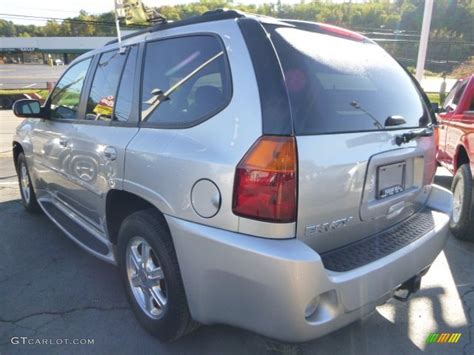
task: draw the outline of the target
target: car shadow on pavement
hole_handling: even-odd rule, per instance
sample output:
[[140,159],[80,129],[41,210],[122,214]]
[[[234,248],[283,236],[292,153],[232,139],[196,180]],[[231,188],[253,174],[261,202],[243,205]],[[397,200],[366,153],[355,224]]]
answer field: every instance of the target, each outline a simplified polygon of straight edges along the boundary
[[[26,347],[44,352],[67,350],[65,345],[39,345],[35,347],[9,344],[11,337],[18,336],[53,339],[93,338],[94,346],[74,346],[74,352],[129,353],[136,351],[136,344],[140,343],[140,352],[192,354],[197,353],[219,354],[266,353],[290,354],[339,352],[344,353],[386,353],[388,342],[395,337],[397,346],[405,352],[414,352],[418,350],[402,330],[400,322],[392,323],[377,313],[366,320],[356,322],[338,331],[311,342],[300,344],[288,344],[266,338],[244,330],[222,325],[204,326],[179,341],[169,344],[161,343],[143,330],[135,319],[128,305],[117,270],[83,251],[71,241],[50,221],[42,213],[33,215],[25,212],[19,200],[0,203],[0,225],[4,226],[2,233],[2,246],[0,253],[0,352],[22,352]],[[400,305],[398,312],[402,315],[404,305]]]
[[[474,354],[474,276],[473,272],[474,268],[474,243],[460,240],[451,235],[444,250],[446,261],[446,266],[449,270],[454,284],[458,293],[458,297],[462,305],[464,312],[464,320],[467,326],[462,327],[457,331],[462,333],[461,341],[462,345],[462,352],[465,354]],[[450,190],[452,182],[452,176],[448,174],[436,176],[435,183],[436,183]],[[440,328],[440,331],[449,332],[457,332],[448,326],[445,328]],[[445,316],[450,310],[444,310]]]
[[435,183],[447,189],[449,189],[451,188],[452,180],[453,179],[452,176],[443,175],[439,175],[435,177]]

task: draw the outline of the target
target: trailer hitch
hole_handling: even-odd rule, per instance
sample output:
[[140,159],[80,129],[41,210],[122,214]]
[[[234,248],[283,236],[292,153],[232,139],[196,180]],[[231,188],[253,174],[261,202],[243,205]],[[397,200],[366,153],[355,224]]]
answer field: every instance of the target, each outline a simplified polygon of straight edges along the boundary
[[421,273],[414,276],[408,280],[403,283],[395,292],[393,296],[393,298],[397,299],[399,301],[404,302],[408,301],[409,297],[414,293],[418,292],[420,289],[421,283],[422,273]]

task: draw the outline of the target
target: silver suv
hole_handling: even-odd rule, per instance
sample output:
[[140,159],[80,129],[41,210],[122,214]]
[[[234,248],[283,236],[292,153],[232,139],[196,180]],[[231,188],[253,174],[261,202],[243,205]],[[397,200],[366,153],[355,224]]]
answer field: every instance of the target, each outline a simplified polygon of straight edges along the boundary
[[40,209],[74,241],[96,257],[118,264],[133,311],[144,327],[161,340],[176,340],[199,324],[225,323],[285,341],[303,341],[327,334],[367,314],[394,295],[401,298],[418,289],[421,277],[445,245],[452,201],[450,192],[432,184],[436,168],[433,129],[434,118],[425,95],[399,64],[374,42],[356,33],[328,25],[263,17],[221,10],[183,21],[160,24],[81,56],[71,64],[44,105],[28,99],[15,103],[15,115],[27,118],[18,128],[12,145],[24,204],[28,212]]

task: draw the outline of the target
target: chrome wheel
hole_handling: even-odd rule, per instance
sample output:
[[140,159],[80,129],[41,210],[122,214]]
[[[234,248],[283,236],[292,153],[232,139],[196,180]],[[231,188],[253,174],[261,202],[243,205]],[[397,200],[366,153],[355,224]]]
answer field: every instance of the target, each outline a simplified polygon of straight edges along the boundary
[[464,199],[464,183],[462,179],[457,183],[453,195],[453,222],[456,224],[460,222],[463,207]]
[[23,198],[27,204],[30,202],[30,180],[28,174],[27,168],[25,163],[21,161],[20,170],[20,186]]
[[129,241],[126,251],[126,267],[129,285],[136,301],[147,316],[154,319],[159,318],[165,309],[167,302],[167,294],[166,285],[163,272],[160,263],[156,254],[146,240],[140,237],[134,237]]

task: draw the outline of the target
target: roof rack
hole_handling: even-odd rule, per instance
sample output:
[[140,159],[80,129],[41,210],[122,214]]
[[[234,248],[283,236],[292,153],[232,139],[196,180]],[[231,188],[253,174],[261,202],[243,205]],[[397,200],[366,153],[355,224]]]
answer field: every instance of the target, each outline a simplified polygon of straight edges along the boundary
[[[122,40],[126,40],[126,39],[141,35],[141,34],[150,33],[166,29],[201,23],[222,20],[227,19],[240,18],[246,16],[243,12],[236,10],[230,10],[223,8],[204,12],[202,15],[196,16],[186,19],[173,22],[163,22],[138,31],[132,33],[122,37]],[[106,45],[117,43],[117,38],[107,43]]]

